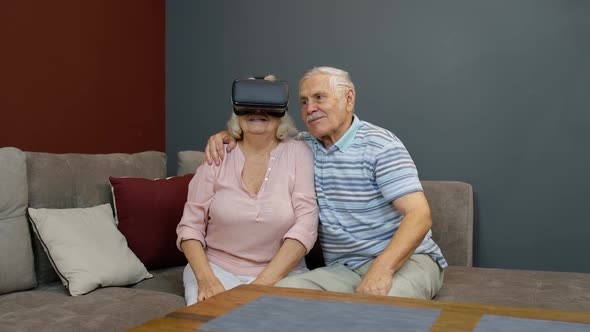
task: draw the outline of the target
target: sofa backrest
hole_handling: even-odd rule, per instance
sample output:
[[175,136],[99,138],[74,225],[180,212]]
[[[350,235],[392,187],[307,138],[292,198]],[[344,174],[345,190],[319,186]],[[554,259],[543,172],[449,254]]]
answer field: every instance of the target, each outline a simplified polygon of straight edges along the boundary
[[[164,152],[149,151],[133,154],[116,153],[112,154],[58,154],[34,152],[26,152],[26,163],[29,199],[29,207],[36,208],[79,208],[90,207],[106,203],[112,203],[112,196],[108,176],[123,177],[162,178],[166,176],[166,156]],[[33,250],[35,258],[35,269],[37,281],[41,284],[59,280],[50,263],[38,239],[33,234]]]
[[177,175],[181,176],[184,175],[194,173],[198,167],[202,162],[203,156],[203,152],[199,151],[181,151],[177,153]]
[[432,237],[442,250],[443,254],[449,265],[462,266],[472,266],[473,248],[473,236],[474,204],[472,187],[469,183],[450,181],[422,181],[422,185],[431,210],[432,222]]
[[19,149],[7,147],[9,148],[0,148],[0,294],[23,290],[34,287],[36,283],[30,233],[26,213],[28,198],[26,171],[26,158],[24,153]]
[[[445,181],[422,181],[425,194],[430,206],[433,222],[432,230],[434,239],[441,249],[445,258],[450,265],[463,266],[472,266],[473,246],[473,193],[471,185],[463,182]],[[182,175],[195,172],[197,168],[201,163],[203,153],[199,151],[180,151],[178,155],[178,175]],[[307,257],[308,267],[322,266],[323,260],[320,250],[316,247]]]

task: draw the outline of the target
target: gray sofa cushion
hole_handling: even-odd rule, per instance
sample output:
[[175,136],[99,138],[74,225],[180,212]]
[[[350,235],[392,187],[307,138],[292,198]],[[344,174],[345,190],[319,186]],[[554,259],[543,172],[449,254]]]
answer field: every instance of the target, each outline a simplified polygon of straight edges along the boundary
[[[184,298],[183,273],[185,266],[167,268],[159,269],[149,271],[154,277],[150,279],[147,279],[136,284],[126,287],[127,288],[141,289],[145,290],[156,291],[165,293],[174,294],[180,297]],[[34,290],[37,291],[56,292],[64,295],[68,294],[61,282],[50,283],[41,285]],[[93,295],[90,293],[86,295]]]
[[182,175],[194,173],[198,167],[202,162],[203,156],[203,152],[199,151],[190,151],[181,151],[177,153],[177,175],[181,176]]
[[112,287],[97,290],[85,296],[73,297],[69,296],[63,292],[55,292],[35,291],[21,292],[0,296],[0,330],[7,331],[122,331],[141,324],[148,320],[158,318],[185,306],[184,299],[176,295],[152,291],[126,288]]
[[[26,152],[27,171],[29,190],[29,206],[33,208],[79,208],[90,207],[106,203],[112,203],[111,189],[108,178],[110,176],[121,177],[125,176],[151,178],[161,178],[166,176],[166,155],[162,152],[149,151],[135,154],[125,154],[121,153],[109,154],[56,154],[33,152]],[[33,242],[33,249],[35,257],[35,269],[38,283],[47,283],[59,280],[37,238]]]
[[36,282],[30,236],[26,215],[26,211],[28,198],[25,153],[15,148],[0,148],[0,294],[36,287]]
[[441,249],[443,254],[449,265],[462,266],[472,266],[473,246],[473,205],[474,207],[472,186],[468,183],[451,181],[422,181],[424,192],[430,206],[433,226],[432,225],[433,240],[438,244]]
[[149,271],[154,277],[143,281],[130,287],[134,288],[157,291],[173,294],[175,294],[184,298],[183,273],[185,266],[179,266],[154,270]]

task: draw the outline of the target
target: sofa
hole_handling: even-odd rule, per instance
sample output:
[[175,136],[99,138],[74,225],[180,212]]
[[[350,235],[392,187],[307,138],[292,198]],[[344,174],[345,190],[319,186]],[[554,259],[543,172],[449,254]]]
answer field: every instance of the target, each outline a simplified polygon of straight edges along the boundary
[[[38,220],[34,222],[28,212],[61,209],[74,210],[93,207],[107,203],[114,207],[114,215],[118,212],[113,200],[113,188],[108,177],[158,179],[166,178],[166,155],[161,152],[150,151],[132,154],[57,154],[37,152],[24,152],[15,148],[0,148],[0,331],[121,331],[166,314],[184,306],[182,278],[184,263],[149,270],[149,277],[128,284],[115,286],[105,284],[93,290],[72,296],[72,283],[66,278],[70,287],[66,289],[63,283],[63,272],[58,276],[54,267],[58,262],[46,253],[49,245],[47,240],[40,241],[41,228]],[[435,300],[473,302],[506,305],[590,311],[590,274],[472,268],[473,210],[473,191],[469,184],[459,182],[423,181],[424,189],[432,210],[433,222],[433,235],[451,266],[446,270],[443,287]],[[202,153],[197,151],[180,151],[178,155],[177,176],[192,174],[200,163]],[[321,248],[317,245],[306,258],[309,268],[323,265]]]

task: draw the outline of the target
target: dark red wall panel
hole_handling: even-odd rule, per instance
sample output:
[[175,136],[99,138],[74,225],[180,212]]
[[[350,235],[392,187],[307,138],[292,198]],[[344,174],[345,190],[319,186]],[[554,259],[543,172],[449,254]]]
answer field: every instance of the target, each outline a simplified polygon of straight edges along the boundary
[[165,61],[165,0],[58,0],[54,1],[36,0],[3,1],[0,8],[0,146],[14,146],[27,151],[96,153],[133,152],[148,150],[164,151],[165,145]]

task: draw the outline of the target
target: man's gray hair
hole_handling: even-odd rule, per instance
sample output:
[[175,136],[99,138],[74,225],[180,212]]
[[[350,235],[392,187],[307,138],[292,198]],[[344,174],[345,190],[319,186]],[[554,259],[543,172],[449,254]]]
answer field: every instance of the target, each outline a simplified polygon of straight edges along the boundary
[[340,94],[340,97],[344,93],[349,89],[355,90],[355,88],[349,73],[343,70],[337,68],[325,66],[321,66],[319,67],[315,67],[305,72],[299,82],[300,85],[305,80],[315,75],[322,74],[329,75],[329,83],[332,89],[336,92]]

